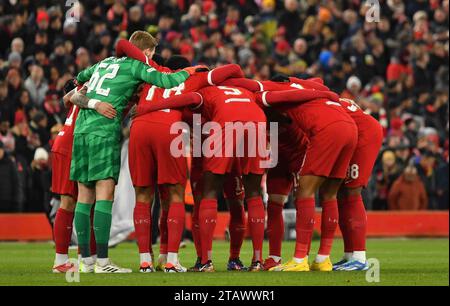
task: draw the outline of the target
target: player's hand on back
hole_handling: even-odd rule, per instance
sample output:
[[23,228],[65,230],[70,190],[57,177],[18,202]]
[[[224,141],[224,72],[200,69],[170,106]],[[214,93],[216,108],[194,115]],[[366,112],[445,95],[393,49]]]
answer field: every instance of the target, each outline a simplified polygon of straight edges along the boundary
[[97,102],[95,106],[95,110],[100,114],[109,119],[113,119],[116,117],[117,113],[117,112],[111,104],[104,102]]

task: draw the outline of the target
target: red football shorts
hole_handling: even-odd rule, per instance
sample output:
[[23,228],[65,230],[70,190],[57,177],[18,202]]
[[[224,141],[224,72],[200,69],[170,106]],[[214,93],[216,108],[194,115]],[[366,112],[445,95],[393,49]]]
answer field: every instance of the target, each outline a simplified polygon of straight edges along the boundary
[[348,188],[354,188],[367,187],[377,158],[383,143],[384,135],[381,125],[374,119],[371,117],[364,122],[364,128],[361,128],[359,133],[357,146],[351,160],[344,186]]
[[348,122],[339,121],[324,128],[311,137],[306,152],[303,164],[300,173],[301,176],[311,175],[337,179],[345,179],[350,162],[357,146],[358,138],[358,130],[356,124]]
[[278,163],[275,168],[269,169],[267,176],[267,190],[268,194],[281,195],[287,196],[291,193],[292,189],[298,187],[298,178],[302,163],[303,162],[308,142],[306,138],[300,139],[296,137],[289,138],[286,137],[279,139]]
[[269,169],[267,176],[267,193],[270,195],[281,195],[288,196],[294,188],[298,188],[298,172],[290,172],[287,166],[283,165],[283,163],[279,163],[276,168]]
[[232,173],[234,168],[238,167],[242,175],[255,174],[262,175],[266,171],[260,166],[264,158],[260,155],[261,149],[258,147],[266,144],[266,135],[259,134],[257,123],[248,122],[255,128],[246,130],[241,133],[231,132],[227,133],[224,127],[221,133],[214,134],[205,139],[204,146],[209,144],[209,153],[203,152],[204,156],[203,166],[203,170],[222,175]]
[[70,180],[71,156],[55,152],[52,152],[52,192],[56,194],[70,196],[76,200],[78,195],[78,190],[76,182]]
[[150,187],[154,188],[158,185],[167,184],[178,184],[185,185],[187,180],[187,162],[185,156],[175,157],[171,155],[171,144],[174,139],[180,135],[170,134],[170,125],[151,122],[139,121],[133,123],[130,133],[129,150],[129,164],[131,176],[134,186],[141,187]]

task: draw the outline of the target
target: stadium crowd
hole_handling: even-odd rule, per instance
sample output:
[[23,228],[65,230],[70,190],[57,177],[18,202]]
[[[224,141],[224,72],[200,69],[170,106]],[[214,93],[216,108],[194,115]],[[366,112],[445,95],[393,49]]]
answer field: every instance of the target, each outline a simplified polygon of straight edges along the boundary
[[137,30],[146,30],[159,39],[158,52],[164,60],[175,54],[181,54],[196,64],[204,64],[213,67],[228,63],[238,63],[248,76],[258,80],[266,80],[280,73],[300,77],[321,76],[330,88],[344,97],[353,99],[365,110],[381,122],[385,130],[385,143],[374,171],[372,181],[365,195],[368,209],[388,210],[448,209],[448,179],[449,29],[448,24],[449,0],[396,0],[366,1],[381,4],[380,20],[366,19],[372,13],[365,1],[323,0],[226,0],[222,1],[158,0],[87,0],[76,2],[73,7],[65,7],[66,1],[50,0],[0,0],[0,212],[49,211],[51,195],[50,147],[65,120],[66,112],[62,103],[62,90],[65,83],[80,71],[113,54],[115,41]]

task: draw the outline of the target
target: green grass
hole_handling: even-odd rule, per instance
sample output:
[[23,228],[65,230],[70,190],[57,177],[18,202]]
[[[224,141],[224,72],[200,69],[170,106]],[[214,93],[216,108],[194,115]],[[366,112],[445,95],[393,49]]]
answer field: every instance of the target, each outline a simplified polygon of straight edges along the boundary
[[[375,239],[368,242],[369,256],[380,260],[381,270],[379,283],[367,283],[365,272],[297,273],[276,273],[272,272],[250,273],[232,273],[226,272],[226,262],[228,254],[228,245],[224,242],[215,242],[214,247],[215,265],[219,272],[211,274],[193,273],[169,275],[163,273],[145,274],[134,273],[129,275],[81,275],[80,285],[141,285],[160,286],[177,285],[181,286],[228,285],[242,286],[289,285],[300,286],[311,285],[449,285],[449,239]],[[49,272],[53,261],[53,246],[49,243],[0,243],[0,285],[74,285],[66,282],[64,275],[54,275]],[[125,243],[111,250],[111,258],[120,265],[136,269],[138,257],[136,245],[132,243]],[[187,266],[193,263],[195,259],[193,244],[189,244],[181,253],[182,263]],[[246,241],[243,248],[242,257],[247,263],[251,255],[250,242]],[[342,249],[342,243],[339,239],[335,245],[333,259],[338,260]],[[284,244],[284,254],[291,254],[295,243],[290,242]],[[313,250],[317,250],[317,241],[313,245]]]

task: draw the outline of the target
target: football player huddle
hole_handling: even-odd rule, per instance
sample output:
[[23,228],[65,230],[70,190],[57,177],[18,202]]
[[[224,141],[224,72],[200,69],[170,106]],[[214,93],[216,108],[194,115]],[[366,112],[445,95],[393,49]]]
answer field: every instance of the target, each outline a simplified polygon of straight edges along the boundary
[[[361,194],[368,181],[383,141],[383,132],[379,123],[361,110],[355,102],[341,99],[318,78],[305,80],[281,76],[269,81],[248,80],[239,66],[232,64],[213,69],[203,66],[193,66],[185,57],[173,56],[162,67],[152,60],[158,42],[149,34],[138,30],[128,40],[120,40],[116,47],[116,57],[107,58],[79,74],[74,82],[68,84],[64,101],[69,110],[67,120],[53,147],[53,191],[61,195],[61,206],[57,213],[54,229],[56,248],[54,273],[64,273],[73,269],[68,257],[73,222],[78,237],[80,258],[79,269],[81,273],[129,273],[133,271],[115,265],[109,258],[108,247],[115,187],[120,171],[120,136],[123,119],[130,113],[132,120],[129,144],[129,168],[136,195],[134,214],[135,233],[140,255],[140,273],[150,273],[159,270],[170,273],[195,272],[214,272],[213,255],[213,236],[218,217],[218,196],[223,193],[230,209],[230,253],[228,271],[284,271],[288,272],[341,270],[345,271],[366,270],[366,214]],[[198,261],[189,269],[182,266],[178,254],[185,225],[185,190],[189,178],[192,188],[194,204],[192,231]],[[296,214],[296,242],[292,260],[282,262],[281,248],[284,236],[283,207],[292,191],[295,196]],[[161,202],[159,259],[153,258],[152,241],[152,206],[156,196]],[[315,222],[316,198],[322,208],[320,248],[315,259],[308,260]],[[345,248],[342,260],[333,265],[329,257],[338,225],[342,231]],[[240,259],[240,252],[248,226],[254,253],[247,269]],[[263,247],[266,219],[270,254],[264,260]],[[261,185],[265,173],[268,197],[267,209],[263,202]],[[192,160],[188,168],[188,155]]]

